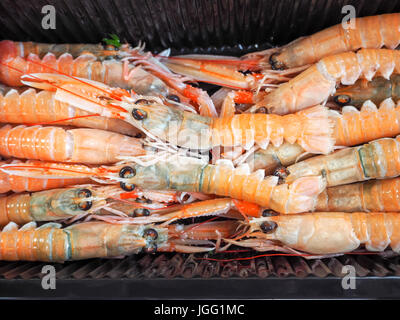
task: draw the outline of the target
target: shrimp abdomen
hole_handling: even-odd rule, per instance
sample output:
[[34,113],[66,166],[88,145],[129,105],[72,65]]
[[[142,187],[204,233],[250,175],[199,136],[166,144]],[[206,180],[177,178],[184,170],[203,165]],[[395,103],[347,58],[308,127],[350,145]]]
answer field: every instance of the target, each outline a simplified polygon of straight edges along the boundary
[[15,261],[19,260],[38,261],[63,261],[68,260],[69,241],[68,236],[63,230],[55,228],[50,227],[41,229],[19,230],[6,231],[0,232],[0,260]]

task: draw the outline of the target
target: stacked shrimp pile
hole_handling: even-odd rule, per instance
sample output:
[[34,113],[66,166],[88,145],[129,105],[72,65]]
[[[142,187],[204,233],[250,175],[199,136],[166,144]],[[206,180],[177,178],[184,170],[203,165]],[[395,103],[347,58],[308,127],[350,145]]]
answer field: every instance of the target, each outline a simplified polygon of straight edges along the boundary
[[[400,13],[356,19],[356,29],[345,29],[338,25],[278,48],[250,54],[241,58],[194,55],[169,57],[168,52],[156,55],[120,42],[117,37],[107,40],[108,45],[57,45],[0,41],[0,121],[5,124],[0,130],[1,179],[0,236],[0,260],[62,261],[100,257],[117,257],[142,252],[172,251],[190,253],[215,251],[222,252],[233,245],[251,248],[260,251],[273,251],[317,257],[364,251],[382,252],[389,247],[395,252],[400,252],[400,177],[400,119],[399,91],[400,52],[394,50],[400,42]],[[222,86],[213,96],[193,85],[197,80]]]

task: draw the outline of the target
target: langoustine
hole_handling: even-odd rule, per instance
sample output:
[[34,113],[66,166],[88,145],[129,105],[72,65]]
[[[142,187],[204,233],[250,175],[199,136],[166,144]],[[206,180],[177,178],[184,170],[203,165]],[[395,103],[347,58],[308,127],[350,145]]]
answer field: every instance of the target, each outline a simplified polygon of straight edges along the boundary
[[[265,84],[288,81],[294,75],[305,68],[328,56],[342,53],[348,51],[356,51],[361,48],[376,49],[383,47],[395,49],[400,42],[399,38],[400,14],[395,13],[366,17],[354,18],[354,27],[345,28],[340,24],[328,28],[309,36],[298,39],[280,48],[274,48],[259,52],[250,53],[240,59],[235,57],[204,55],[187,55],[172,57],[159,57],[171,70],[177,73],[189,76],[199,81],[209,82],[236,89],[253,90]],[[243,100],[239,91],[237,97]]]
[[11,222],[22,225],[32,221],[40,222],[45,221],[55,221],[85,216],[89,214],[94,214],[103,207],[105,207],[107,198],[119,195],[122,191],[112,187],[104,186],[84,185],[79,187],[74,187],[55,189],[32,193],[26,193],[14,194],[0,197],[0,225],[3,226]]
[[221,118],[205,117],[165,105],[159,98],[141,96],[133,97],[122,92],[97,82],[66,78],[60,75],[44,74],[25,75],[22,79],[24,84],[48,90],[56,90],[56,100],[68,102],[79,108],[108,117],[122,119],[142,130],[148,135],[176,145],[193,149],[210,149],[215,146],[233,146],[238,145],[249,148],[256,143],[265,149],[271,141],[277,147],[285,140],[291,143],[297,142],[310,152],[323,153],[329,153],[333,147],[332,134],[332,122],[328,117],[328,110],[320,105],[292,115],[283,116],[262,114],[244,114]]
[[361,212],[348,213],[340,212],[316,212],[291,215],[272,215],[268,217],[256,218],[244,223],[244,235],[249,239],[232,240],[226,239],[227,242],[261,251],[280,251],[299,254],[324,256],[328,255],[349,253],[363,246],[369,251],[380,252],[389,247],[395,252],[400,253],[400,214],[376,212],[367,213]]
[[351,105],[360,108],[364,102],[369,100],[374,104],[378,105],[389,98],[396,102],[400,99],[400,75],[393,73],[389,80],[382,77],[377,77],[369,81],[366,79],[360,79],[356,81],[354,85],[349,86],[345,86],[338,88],[332,98],[334,102],[341,106]]
[[[400,43],[400,13],[392,13],[373,16],[355,18],[353,22],[355,27],[344,28],[342,24],[335,25],[309,36],[298,39],[279,49],[268,56],[262,59],[261,63],[269,63],[272,69],[284,69],[293,68],[314,63],[327,56],[333,55],[348,51],[356,51],[361,48],[376,49],[383,47],[390,49],[395,49]],[[250,56],[258,55],[257,53],[250,54]]]
[[[400,104],[395,104],[390,98],[383,101],[378,109],[371,101],[365,101],[360,111],[351,106],[345,106],[340,113],[330,109],[330,119],[334,122],[333,137],[336,146],[340,147],[347,146],[352,146],[368,142],[376,139],[395,136],[400,134],[400,127],[399,123],[400,117]],[[277,167],[282,166],[287,166],[291,165],[297,161],[311,155],[306,152],[300,145],[285,143],[278,147],[270,146],[265,150],[258,150],[246,160],[253,169],[265,169],[267,174],[272,174]]]
[[169,155],[167,159],[163,158],[158,159],[155,164],[143,165],[132,163],[119,164],[118,166],[92,168],[82,165],[50,163],[37,166],[28,164],[20,165],[9,164],[0,166],[0,170],[7,173],[29,177],[74,178],[78,177],[85,178],[90,178],[100,182],[111,183],[119,182],[122,188],[128,192],[132,191],[137,187],[153,190],[171,190],[189,192],[199,192],[207,194],[214,194],[255,203],[263,207],[272,209],[279,212],[305,212],[311,210],[318,195],[325,187],[321,176],[309,177],[295,181],[291,184],[278,184],[278,177],[271,176],[264,179],[264,171],[258,171],[251,174],[248,166],[243,166],[234,170],[232,163],[226,160],[219,160],[216,166],[199,159]]
[[156,164],[146,166],[131,164],[120,169],[121,187],[128,192],[136,186],[148,189],[161,190],[175,190],[191,192],[201,192],[207,194],[214,194],[255,203],[263,207],[272,209],[279,212],[306,212],[312,207],[317,196],[323,189],[324,185],[321,177],[310,177],[298,180],[289,185],[285,184],[278,185],[278,178],[273,176],[265,178],[262,171],[251,174],[249,168],[245,166],[235,169],[230,161],[221,160],[215,165],[211,165],[197,159],[180,157],[172,157],[164,161],[160,160]]
[[54,96],[54,93],[49,91],[37,91],[31,88],[27,89],[13,88],[7,87],[0,85],[0,122],[8,123],[29,124],[50,124],[65,125],[77,127],[85,127],[111,131],[132,136],[137,135],[139,131],[122,120],[103,117],[98,116],[74,107],[70,104],[57,101]]
[[125,47],[123,51],[117,50],[101,50],[101,45],[89,45],[84,48],[79,44],[73,45],[52,45],[28,42],[15,42],[8,40],[4,40],[0,42],[0,79],[2,83],[12,86],[21,86],[20,77],[27,73],[40,72],[59,72],[63,74],[78,76],[99,81],[123,88],[128,89],[132,89],[136,92],[143,94],[158,93],[165,94],[166,87],[161,80],[153,76],[142,69],[132,66],[128,67],[128,72],[134,70],[128,80],[124,76],[124,66],[122,62],[117,60],[119,54],[127,56],[132,47]]
[[326,181],[327,186],[335,186],[373,179],[393,178],[400,175],[400,154],[399,150],[400,136],[396,138],[387,138],[379,139],[363,145],[340,150],[328,155],[317,156],[297,163],[287,167],[287,171],[288,175],[285,179],[286,182],[295,181],[301,177],[322,175]]
[[[116,224],[101,222],[88,222],[76,224],[63,229],[58,224],[49,223],[37,228],[35,223],[30,222],[18,230],[16,225],[12,223],[8,224],[0,233],[0,260],[15,261],[20,260],[61,262],[71,260],[77,260],[93,258],[102,258],[119,257],[144,252],[171,251],[190,253],[205,252],[215,249],[207,239],[217,237],[216,231],[216,224],[208,225],[204,224],[199,226],[193,225],[184,227],[175,225],[168,228],[151,225],[138,225]],[[219,226],[221,234],[228,237],[235,224],[230,226],[226,224]]]
[[[192,103],[198,106],[201,113],[210,116],[216,116],[216,111],[213,102],[205,91],[185,83],[186,79],[172,73],[149,54],[144,53],[141,47],[132,48],[129,44],[122,46],[122,50],[102,50],[100,45],[89,45],[83,50],[80,44],[66,46],[60,45],[50,46],[45,44],[13,42],[8,40],[2,40],[0,44],[0,81],[11,86],[21,86],[21,76],[31,73],[43,72],[61,74],[69,76],[75,76],[102,82],[109,85],[132,90],[138,94],[163,96],[173,103],[178,102]],[[59,54],[62,49],[72,49],[72,55],[66,51],[57,58],[55,54]],[[50,50],[40,59],[37,53],[43,55],[46,49]]]
[[361,76],[370,81],[374,76],[381,76],[388,80],[393,73],[399,73],[400,69],[400,54],[397,50],[381,49],[362,49],[356,53],[352,52],[347,52],[336,55],[329,56],[316,63],[300,74],[271,92],[262,96],[249,110],[249,112],[256,112],[257,109],[266,108],[270,112],[278,114],[283,114],[292,113],[314,105],[322,103],[328,99],[330,95],[335,92],[337,84],[340,82],[344,85],[353,85]]
[[16,42],[8,40],[3,40],[1,44],[6,52],[7,52],[12,56],[17,56],[23,58],[25,58],[32,54],[42,57],[48,53],[52,53],[57,57],[65,53],[70,53],[73,57],[77,57],[83,54],[91,54],[97,57],[105,59],[110,56],[116,56],[124,53],[124,52],[128,53],[132,49],[130,45],[126,44],[121,44],[118,48],[114,45],[104,45],[100,43],[95,44],[73,43],[54,44],[54,43],[23,42]]

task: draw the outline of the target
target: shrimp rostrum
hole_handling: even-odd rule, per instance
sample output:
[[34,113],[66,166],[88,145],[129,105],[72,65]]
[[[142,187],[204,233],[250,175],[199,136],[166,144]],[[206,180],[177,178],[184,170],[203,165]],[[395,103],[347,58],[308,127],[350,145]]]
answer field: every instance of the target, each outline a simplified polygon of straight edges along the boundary
[[122,119],[143,131],[150,137],[154,137],[178,146],[194,149],[210,149],[216,146],[242,146],[248,149],[256,143],[264,150],[270,142],[277,147],[286,141],[292,144],[296,142],[309,152],[318,153],[327,153],[331,151],[333,146],[332,132],[333,122],[329,118],[327,109],[321,106],[317,106],[292,115],[282,116],[267,114],[243,114],[220,118],[203,117],[193,113],[165,105],[161,100],[155,97],[132,96],[119,89],[114,89],[96,82],[80,79],[73,79],[51,74],[32,74],[23,77],[23,82],[28,85],[48,90],[56,90],[55,99],[68,102],[78,108],[107,117]]
[[325,255],[349,253],[363,246],[369,251],[380,252],[390,246],[393,251],[400,253],[400,213],[370,213],[356,212],[352,213],[334,212],[316,212],[312,213],[289,215],[273,215],[269,217],[255,218],[246,223],[244,234],[249,239],[233,240],[226,239],[227,242],[241,246],[249,247],[259,251],[280,251],[294,253],[304,253],[312,255]]

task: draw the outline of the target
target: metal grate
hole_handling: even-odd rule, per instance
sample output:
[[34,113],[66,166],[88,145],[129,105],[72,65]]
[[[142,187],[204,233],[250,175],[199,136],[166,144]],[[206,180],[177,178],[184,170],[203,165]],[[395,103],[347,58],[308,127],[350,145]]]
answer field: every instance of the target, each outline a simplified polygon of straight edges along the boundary
[[[143,255],[127,257],[123,259],[97,259],[53,264],[57,272],[56,279],[145,279],[164,278],[168,279],[179,278],[260,278],[275,277],[280,278],[291,277],[304,278],[310,276],[321,278],[332,276],[343,277],[342,266],[347,265],[354,266],[358,277],[374,276],[379,277],[400,276],[400,256],[386,258],[376,255],[347,255],[331,258],[312,260],[307,260],[301,257],[286,257],[282,256],[262,257],[246,260],[224,262],[208,260],[206,255],[164,254],[156,255]],[[42,277],[41,269],[46,263],[20,262],[0,262],[0,279],[37,279]],[[212,259],[227,259],[226,255],[217,255]],[[229,260],[235,257],[230,255]]]

